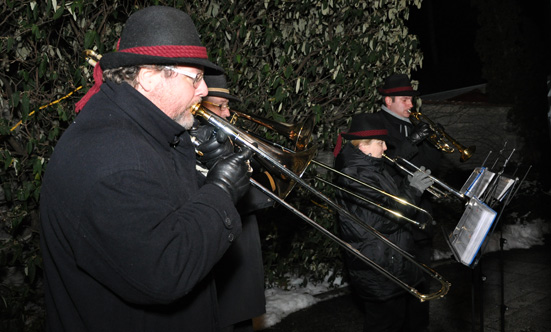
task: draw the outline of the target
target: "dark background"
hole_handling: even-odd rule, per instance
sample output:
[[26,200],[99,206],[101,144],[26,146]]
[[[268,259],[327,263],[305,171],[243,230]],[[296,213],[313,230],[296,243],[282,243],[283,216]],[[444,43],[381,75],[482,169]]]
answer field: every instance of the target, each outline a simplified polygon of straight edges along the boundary
[[[521,164],[534,166],[530,174],[541,182],[546,191],[551,191],[551,138],[550,122],[548,116],[550,101],[547,95],[550,89],[548,81],[551,74],[551,0],[459,0],[453,1],[423,0],[421,8],[411,8],[410,17],[407,23],[411,33],[418,36],[424,57],[423,67],[412,73],[412,79],[419,81],[419,91],[424,95],[486,83],[485,94],[478,94],[476,100],[495,104],[510,105],[508,120],[511,126],[510,130],[518,134],[522,142],[521,146],[516,146]],[[456,100],[471,101],[467,96],[453,98]]]
[[412,78],[420,82],[419,89],[423,95],[468,86],[485,83],[481,73],[482,64],[476,52],[474,43],[478,26],[476,9],[470,6],[470,1],[439,1],[423,0],[421,9],[413,8],[410,13],[409,27],[411,32],[419,38],[424,57],[423,68],[412,74]]
[[[423,68],[411,74],[412,78],[420,82],[419,89],[422,95],[485,83],[492,77],[484,77],[483,72],[484,63],[480,60],[479,53],[475,46],[475,42],[480,25],[479,21],[479,10],[496,10],[491,15],[516,15],[533,26],[533,30],[529,31],[527,27],[521,27],[522,40],[536,48],[536,52],[544,52],[547,59],[544,63],[540,64],[541,70],[549,75],[549,56],[548,49],[551,44],[550,33],[551,28],[550,17],[550,1],[540,0],[529,1],[515,0],[504,0],[517,7],[517,11],[513,12],[501,11],[494,6],[480,6],[478,1],[493,2],[486,0],[459,0],[453,1],[423,0],[421,9],[411,8],[408,24],[410,32],[418,36],[424,57]],[[501,2],[493,1],[498,6]],[[503,27],[496,26],[496,30]],[[496,31],[496,37],[500,32]]]

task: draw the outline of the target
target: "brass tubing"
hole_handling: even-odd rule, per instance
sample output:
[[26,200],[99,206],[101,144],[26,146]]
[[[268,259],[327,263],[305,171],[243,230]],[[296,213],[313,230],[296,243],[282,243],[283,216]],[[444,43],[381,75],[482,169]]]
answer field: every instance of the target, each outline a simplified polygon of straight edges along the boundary
[[[435,183],[442,187],[445,191],[441,189],[434,186],[434,185],[428,188],[434,191],[437,191],[439,195],[447,196],[446,191],[453,194],[462,200],[466,199],[464,195],[445,183],[434,176],[428,175]],[[417,171],[423,171],[418,167],[409,161],[405,159],[400,157],[394,158],[389,157],[385,154],[383,154],[383,157],[392,162],[401,169],[408,174],[412,176],[413,172],[404,166],[399,163],[403,162]],[[439,196],[434,195],[438,198]]]

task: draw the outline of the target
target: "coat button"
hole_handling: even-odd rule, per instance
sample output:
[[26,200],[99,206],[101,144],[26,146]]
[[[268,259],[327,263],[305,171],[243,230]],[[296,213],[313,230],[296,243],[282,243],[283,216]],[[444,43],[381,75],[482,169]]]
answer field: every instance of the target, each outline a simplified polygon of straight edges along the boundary
[[235,237],[233,233],[230,233],[228,236],[228,240],[229,242],[233,242],[233,241]]
[[231,219],[228,217],[227,216],[224,220],[224,224],[227,229],[229,229],[233,228],[233,225]]

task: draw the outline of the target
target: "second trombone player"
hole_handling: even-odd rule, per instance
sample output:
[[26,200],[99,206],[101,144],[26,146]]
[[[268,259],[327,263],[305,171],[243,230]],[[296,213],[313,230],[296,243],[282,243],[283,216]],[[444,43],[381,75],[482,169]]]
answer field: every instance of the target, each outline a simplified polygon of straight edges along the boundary
[[[334,153],[336,155],[335,168],[346,175],[375,187],[381,188],[388,193],[399,196],[414,204],[418,203],[423,192],[434,183],[428,172],[418,171],[399,183],[394,180],[387,170],[388,166],[382,157],[387,148],[386,143],[389,139],[388,132],[374,114],[360,114],[353,117],[349,131],[340,134]],[[363,306],[364,316],[364,331],[422,331],[424,324],[417,313],[421,303],[402,289],[351,255],[345,254],[345,262],[354,294],[360,301]],[[378,264],[407,283],[416,287],[425,281],[420,269],[353,222],[349,216],[339,213],[338,220],[342,238],[363,254],[370,257]],[[413,234],[414,226],[377,209],[352,195],[337,191],[337,202],[364,222],[374,228],[397,246],[411,254],[416,255]],[[398,203],[386,196],[347,177],[339,175],[336,181],[338,185],[388,206],[406,215],[415,216],[416,211]],[[349,140],[341,149],[342,138]]]

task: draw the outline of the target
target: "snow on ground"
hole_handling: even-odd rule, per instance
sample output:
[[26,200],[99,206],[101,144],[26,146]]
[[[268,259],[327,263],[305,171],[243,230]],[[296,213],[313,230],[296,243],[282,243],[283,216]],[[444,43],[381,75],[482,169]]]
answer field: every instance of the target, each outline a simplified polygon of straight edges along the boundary
[[[300,286],[303,282],[303,278],[295,278],[291,281],[294,286],[289,290],[285,290],[277,288],[270,288],[266,290],[266,314],[254,320],[256,330],[264,329],[274,325],[290,314],[313,305],[322,300],[315,295],[323,294],[333,288],[326,282],[315,285],[309,284],[305,287]],[[517,249],[526,249],[534,246],[543,244],[544,235],[551,233],[550,223],[540,219],[527,222],[519,221],[514,224],[503,226],[503,234],[496,232],[490,235],[486,248],[485,253],[496,251],[500,249],[499,243],[502,236],[507,240],[504,246],[504,250]],[[434,251],[433,256],[434,261],[451,258],[451,252]],[[338,285],[343,288],[346,284],[340,285],[341,281],[336,280],[333,286]],[[526,220],[526,216],[520,216],[517,220]],[[324,297],[325,300],[330,297]]]

